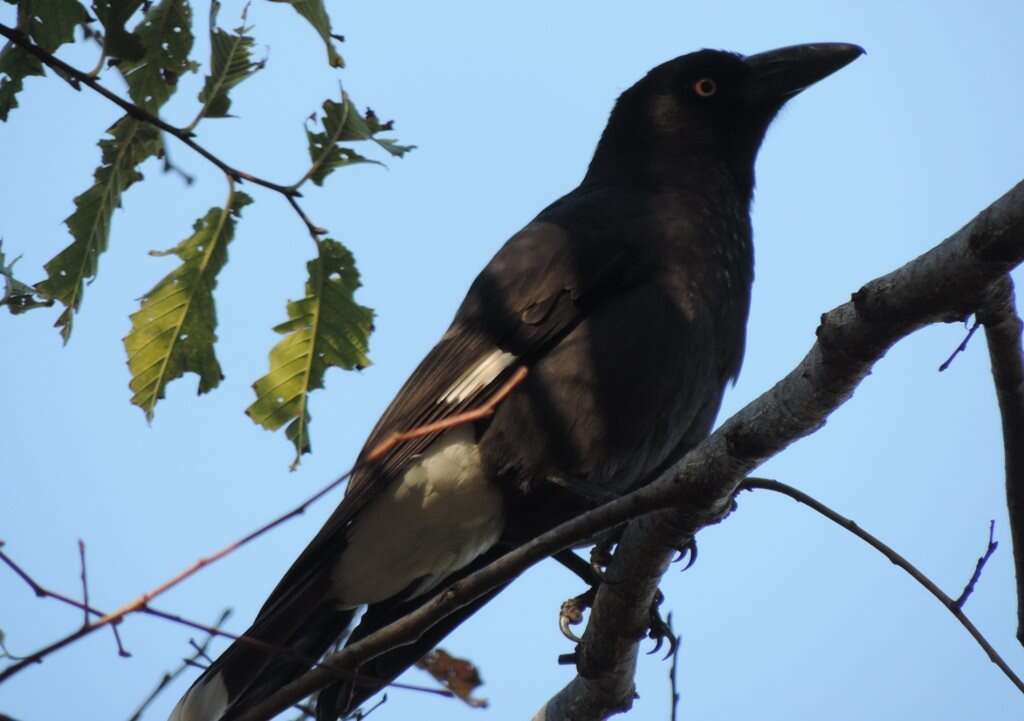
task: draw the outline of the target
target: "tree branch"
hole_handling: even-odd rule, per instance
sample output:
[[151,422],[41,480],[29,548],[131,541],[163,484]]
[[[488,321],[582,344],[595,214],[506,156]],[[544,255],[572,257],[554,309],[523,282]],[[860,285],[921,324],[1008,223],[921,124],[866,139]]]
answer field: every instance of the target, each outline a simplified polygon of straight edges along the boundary
[[[944,242],[899,269],[864,286],[847,303],[823,315],[816,343],[797,367],[771,389],[736,414],[684,458],[672,472],[653,483],[552,529],[449,587],[409,615],[338,652],[240,717],[239,721],[266,721],[295,702],[332,682],[337,671],[350,671],[391,648],[412,642],[444,616],[519,575],[531,565],[598,532],[660,508],[683,506],[673,525],[679,530],[712,522],[727,510],[741,481],[763,462],[822,426],[828,415],[845,402],[875,363],[897,341],[929,323],[962,319],[978,308],[988,287],[1024,260],[1024,183],[1020,183]],[[660,568],[665,559],[657,553],[647,568]],[[610,593],[604,585],[597,595]],[[644,574],[644,566],[630,572]],[[622,543],[619,552],[632,544]]]
[[302,196],[296,186],[286,186],[250,174],[233,167],[195,141],[190,130],[175,127],[143,108],[119,96],[102,85],[92,74],[78,70],[37,45],[22,31],[0,23],[0,35],[34,56],[53,70],[77,90],[82,83],[118,106],[130,117],[149,124],[173,136],[210,162],[235,182],[247,181],[273,191],[285,197],[303,222],[314,239],[328,231],[312,223],[295,199]]
[[[1017,688],[1024,694],[1024,683],[1012,670],[962,611],[963,600],[970,592],[966,589],[960,598],[954,599],[944,592],[928,577],[893,549],[862,528],[855,522],[837,513],[812,497],[787,484],[765,479],[748,479],[741,485],[741,489],[761,489],[774,491],[787,496],[807,506],[860,538],[884,555],[889,561],[906,572],[947,608],[967,630],[986,653],[994,664],[998,666]],[[978,575],[985,562],[981,560],[978,565]],[[968,584],[968,588],[972,588],[976,577],[972,577],[972,581]],[[993,549],[994,545],[990,539],[989,549]],[[982,558],[987,559],[991,551]]]
[[1018,641],[1024,645],[1024,358],[1021,345],[1022,322],[1015,308],[1014,286],[1008,274],[992,287],[977,317],[984,326],[998,403],[1001,413],[1005,461],[1006,491],[1017,588]]

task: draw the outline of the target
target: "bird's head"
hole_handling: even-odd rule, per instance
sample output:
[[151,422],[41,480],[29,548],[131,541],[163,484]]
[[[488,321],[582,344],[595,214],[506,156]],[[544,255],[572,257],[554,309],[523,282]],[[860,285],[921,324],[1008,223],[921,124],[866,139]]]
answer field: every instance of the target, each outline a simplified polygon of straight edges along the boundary
[[769,124],[787,101],[811,85],[842,68],[864,52],[859,46],[840,43],[820,43],[792,46],[748,56],[717,50],[702,50],[676,58],[656,67],[619,97],[588,175],[624,172],[638,180],[666,181],[678,176],[683,178],[695,168],[706,168],[709,162],[719,165],[752,191],[754,160]]

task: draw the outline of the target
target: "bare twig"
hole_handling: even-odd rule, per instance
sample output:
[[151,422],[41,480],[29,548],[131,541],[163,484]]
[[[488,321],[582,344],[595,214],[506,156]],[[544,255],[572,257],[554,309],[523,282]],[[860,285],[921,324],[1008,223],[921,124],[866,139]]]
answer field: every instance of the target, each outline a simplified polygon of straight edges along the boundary
[[[677,672],[678,658],[681,642],[681,636],[676,636],[676,643],[672,650],[672,662],[670,668],[669,674],[671,697],[671,721],[677,721],[677,714],[680,697],[677,686]],[[672,630],[672,614],[670,611],[667,616],[667,625]]]
[[994,525],[995,521],[991,520],[989,525],[988,540],[986,550],[978,560],[971,577],[955,601],[956,606],[962,609],[968,599],[973,592],[977,582],[980,578],[985,566],[998,547],[998,543],[994,539]]
[[1021,344],[1022,322],[1016,309],[1013,282],[1007,274],[991,286],[985,302],[979,312],[979,319],[985,327],[993,378],[1001,416],[1005,464],[1007,506],[1015,568],[1017,588],[1018,641],[1024,645],[1024,356]]
[[[209,633],[200,645],[194,645],[195,651],[191,657],[184,660],[175,670],[164,673],[157,685],[129,718],[128,721],[138,721],[150,705],[171,682],[183,673],[200,658],[205,657],[208,648],[215,634]],[[223,625],[233,612],[230,608],[226,608],[221,613],[212,628],[218,628]]]
[[971,339],[980,326],[980,322],[976,319],[969,329],[964,339],[943,363],[938,368],[939,372],[943,372],[948,369],[958,354],[965,351]]
[[173,126],[147,110],[119,96],[104,86],[93,75],[73,67],[37,45],[24,32],[0,23],[0,35],[34,56],[75,87],[82,83],[118,106],[130,117],[149,124],[173,136],[206,159],[233,180],[240,183],[246,181],[273,191],[285,197],[304,223],[311,235],[315,237],[326,232],[311,221],[301,209],[296,199],[302,195],[296,187],[279,184],[250,174],[233,167],[195,141],[191,131]]
[[[893,549],[863,529],[855,522],[837,513],[812,497],[791,486],[773,480],[748,478],[739,488],[748,490],[759,489],[770,490],[787,496],[807,506],[860,538],[880,552],[891,562],[906,572],[946,607],[971,635],[992,661],[1023,694],[1024,682],[1013,671],[963,612],[959,600],[951,598],[923,573]],[[979,573],[983,562],[979,562]],[[990,543],[990,551],[994,549]]]
[[87,577],[86,564],[85,545],[83,540],[79,538],[78,545],[81,571],[80,575],[82,587],[83,599],[82,609],[84,617],[83,620],[83,626],[88,625],[90,620],[88,584]]

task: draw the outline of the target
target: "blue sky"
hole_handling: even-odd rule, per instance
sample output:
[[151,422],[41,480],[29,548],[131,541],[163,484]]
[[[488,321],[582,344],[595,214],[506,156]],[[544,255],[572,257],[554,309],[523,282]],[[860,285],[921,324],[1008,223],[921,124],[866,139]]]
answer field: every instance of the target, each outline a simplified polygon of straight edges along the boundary
[[[388,168],[346,168],[306,195],[306,211],[355,252],[365,285],[358,297],[379,314],[370,352],[376,364],[359,375],[332,371],[312,400],[314,454],[289,474],[290,446],[243,416],[288,300],[299,294],[312,247],[303,227],[281,198],[253,187],[217,290],[219,357],[227,378],[214,394],[196,398],[193,376],[172,384],[150,428],[130,404],[122,345],[136,301],[175,261],[146,254],[176,244],[225,192],[223,176],[186,148],[171,144],[174,160],[198,178],[192,188],[148,165],[146,182],[128,192],[68,347],[62,348],[47,311],[17,318],[0,314],[0,535],[10,553],[46,584],[74,595],[78,589],[77,538],[87,542],[92,601],[112,609],[282,511],[348,468],[369,429],[405,377],[444,329],[473,276],[507,237],[580,179],[614,98],[653,65],[702,46],[754,52],[792,43],[831,40],[861,43],[869,54],[789,104],[769,133],[759,160],[754,217],[757,271],[744,374],[727,396],[720,420],[755,397],[796,363],[812,344],[817,318],[867,281],[926,251],[1021,179],[1024,157],[1019,52],[1024,6],[1016,2],[547,3],[330,5],[349,68],[329,71],[317,36],[287,6],[257,1],[249,12],[257,40],[271,49],[267,69],[233,93],[236,119],[204,121],[197,139],[244,170],[288,183],[306,170],[302,120],[336,91],[339,75],[355,101],[397,121],[397,137],[420,148]],[[679,666],[682,717],[700,719],[1015,719],[1024,712],[1024,701],[944,609],[900,571],[862,543],[787,499],[761,493],[743,495],[737,514],[700,535],[700,562],[684,574],[671,569],[662,587],[683,640]],[[999,423],[981,336],[944,374],[935,369],[964,336],[961,325],[929,327],[892,350],[829,424],[758,471],[805,489],[893,545],[956,596],[984,548],[989,518],[1002,542],[965,610],[1014,667],[1024,671],[1024,652],[1015,641],[1012,567],[1004,506]],[[33,78],[0,135],[0,156],[7,178],[0,200],[0,237],[29,281],[68,240],[62,222],[99,160],[95,144],[117,110],[90,93]],[[491,710],[470,710],[453,701],[395,689],[376,718],[523,718],[571,676],[554,658],[570,649],[555,627],[558,604],[581,586],[550,562],[528,573],[443,644],[480,665]],[[163,672],[188,653],[188,630],[138,616],[121,626],[131,659],[119,659],[108,634],[98,634],[16,677],[0,691],[0,710],[22,721],[126,718]],[[241,632],[274,583],[331,509],[329,501],[167,594],[160,607],[205,621],[234,606],[233,631]],[[76,627],[80,614],[34,597],[11,574],[0,572],[0,625],[12,653],[27,652]],[[668,665],[651,656],[641,663],[634,719],[668,718]],[[191,120],[201,77],[192,75],[164,111],[173,124]],[[183,679],[146,717],[161,720],[187,684]],[[206,3],[195,9],[198,55],[205,58]],[[80,68],[93,66],[95,52],[72,49],[64,56]],[[243,3],[225,0],[221,22],[234,27]],[[430,683],[414,670],[406,681]]]

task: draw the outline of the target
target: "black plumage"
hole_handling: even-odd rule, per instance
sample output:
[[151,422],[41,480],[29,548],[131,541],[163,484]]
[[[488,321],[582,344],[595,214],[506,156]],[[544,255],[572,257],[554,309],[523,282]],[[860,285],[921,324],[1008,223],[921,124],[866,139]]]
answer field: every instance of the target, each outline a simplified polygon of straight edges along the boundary
[[[409,378],[368,438],[361,460],[388,436],[480,406],[520,367],[528,373],[490,418],[458,433],[436,434],[398,444],[379,461],[359,466],[339,507],[274,590],[247,635],[293,651],[284,655],[237,642],[213,664],[176,709],[175,721],[229,719],[298,675],[349,630],[357,605],[370,604],[351,638],[360,638],[414,608],[435,588],[480,566],[508,549],[597,503],[651,481],[709,433],[727,384],[740,372],[753,273],[753,248],[749,211],[754,185],[754,161],[767,127],[786,100],[863,52],[854,45],[823,44],[792,47],[748,57],[706,49],[658,66],[619,97],[581,185],[552,204],[505,244],[472,284],[448,331]],[[396,676],[484,602],[484,598],[434,628],[419,643],[384,654],[361,671],[384,682]],[[378,689],[339,684],[321,694],[318,717],[331,720]],[[422,492],[422,509],[407,499]],[[404,532],[418,542],[403,545]]]

